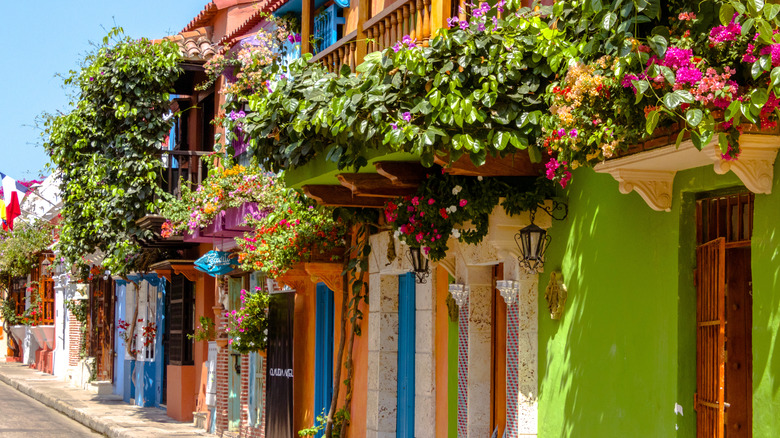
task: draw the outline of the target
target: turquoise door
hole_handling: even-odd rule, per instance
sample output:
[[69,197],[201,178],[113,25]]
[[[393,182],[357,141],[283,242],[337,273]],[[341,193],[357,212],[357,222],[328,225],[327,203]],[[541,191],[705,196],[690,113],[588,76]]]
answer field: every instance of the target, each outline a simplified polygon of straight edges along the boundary
[[[334,365],[333,361],[334,339],[334,301],[333,292],[323,283],[318,283],[316,289],[316,329],[315,360],[315,407],[314,416],[329,412],[333,393],[333,371]],[[324,436],[324,430],[316,434],[317,438]]]
[[[234,351],[229,347],[228,370],[229,389],[228,396],[228,430],[234,430],[239,428],[241,416],[240,403],[240,395],[241,379],[239,375],[241,355]],[[230,310],[239,309],[241,305],[240,300],[240,292],[243,287],[243,278],[239,277],[235,278],[231,277],[229,280],[229,292]]]
[[398,366],[397,393],[398,397],[397,404],[397,431],[396,436],[400,438],[414,438],[414,418],[415,404],[414,400],[415,384],[415,279],[413,272],[399,276],[398,325]]

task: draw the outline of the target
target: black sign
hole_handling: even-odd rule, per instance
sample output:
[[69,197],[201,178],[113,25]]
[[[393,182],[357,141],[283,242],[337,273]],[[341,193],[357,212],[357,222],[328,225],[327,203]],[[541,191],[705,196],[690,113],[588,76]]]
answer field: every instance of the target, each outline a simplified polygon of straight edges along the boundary
[[275,293],[270,296],[269,309],[269,320],[267,356],[268,360],[266,412],[266,438],[293,438],[297,435],[293,428],[293,350],[294,292],[291,293]]

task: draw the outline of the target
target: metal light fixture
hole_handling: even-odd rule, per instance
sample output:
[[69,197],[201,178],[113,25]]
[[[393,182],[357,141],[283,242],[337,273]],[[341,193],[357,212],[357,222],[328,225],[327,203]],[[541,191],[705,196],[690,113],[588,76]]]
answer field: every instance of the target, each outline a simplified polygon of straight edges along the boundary
[[496,282],[496,287],[499,291],[501,295],[504,299],[507,306],[511,306],[517,299],[519,295],[520,286],[518,281],[512,280],[500,280]]
[[454,283],[450,284],[448,289],[453,298],[458,306],[459,307],[463,307],[469,295],[470,290],[469,286],[461,283]]
[[533,275],[538,273],[544,265],[543,257],[551,240],[551,236],[547,235],[547,231],[534,223],[535,214],[538,208],[549,215],[554,219],[561,220],[565,219],[568,213],[568,206],[564,203],[553,201],[552,209],[542,205],[538,205],[530,210],[530,224],[520,230],[515,235],[515,241],[521,253],[519,260],[520,264],[529,274]]
[[410,255],[410,259],[412,264],[413,270],[415,274],[417,283],[424,284],[429,274],[428,259],[423,253],[420,247],[409,247]]

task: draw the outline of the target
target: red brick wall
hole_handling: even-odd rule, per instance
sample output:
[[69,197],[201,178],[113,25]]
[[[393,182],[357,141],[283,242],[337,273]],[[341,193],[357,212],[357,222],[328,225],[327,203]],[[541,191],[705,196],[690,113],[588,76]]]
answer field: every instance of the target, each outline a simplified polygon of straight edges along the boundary
[[68,310],[69,333],[68,358],[68,366],[77,366],[80,359],[80,347],[82,340],[82,336],[79,323],[76,319],[72,312]]
[[227,348],[219,348],[217,357],[216,376],[217,376],[216,387],[217,392],[216,397],[216,418],[215,431],[217,436],[222,436],[223,432],[227,431],[228,427],[228,393],[229,389],[228,370],[228,362],[229,356]]

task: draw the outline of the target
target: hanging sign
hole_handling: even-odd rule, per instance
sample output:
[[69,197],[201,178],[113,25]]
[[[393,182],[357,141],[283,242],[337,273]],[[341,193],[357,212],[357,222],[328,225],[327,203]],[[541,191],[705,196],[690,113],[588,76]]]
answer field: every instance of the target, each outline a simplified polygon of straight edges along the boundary
[[212,276],[223,275],[228,273],[238,267],[236,258],[236,254],[224,251],[218,251],[212,250],[204,254],[204,255],[194,262],[195,268]]

